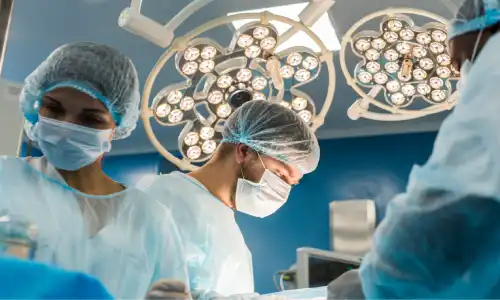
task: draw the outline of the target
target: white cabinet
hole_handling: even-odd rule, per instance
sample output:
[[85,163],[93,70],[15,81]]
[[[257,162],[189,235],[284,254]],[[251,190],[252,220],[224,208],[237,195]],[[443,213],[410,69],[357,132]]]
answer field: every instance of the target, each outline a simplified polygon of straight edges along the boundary
[[372,239],[376,224],[376,212],[374,200],[346,200],[344,201],[335,201],[330,203],[330,225],[331,247],[333,251],[351,255],[357,255],[361,256],[365,254],[371,249]]

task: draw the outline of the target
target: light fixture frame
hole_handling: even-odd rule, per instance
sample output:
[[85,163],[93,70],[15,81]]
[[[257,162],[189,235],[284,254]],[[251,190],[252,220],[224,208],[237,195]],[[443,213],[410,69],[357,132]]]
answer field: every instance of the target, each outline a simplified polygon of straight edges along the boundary
[[[424,16],[435,21],[429,23],[440,23],[447,32],[450,30],[446,19],[436,14],[423,10],[412,8],[402,8],[390,8],[375,12],[367,15],[354,24],[345,34],[342,39],[340,54],[340,61],[341,69],[348,84],[361,98],[355,101],[348,110],[347,114],[351,119],[356,120],[360,118],[365,118],[380,121],[401,121],[414,119],[450,110],[454,107],[458,99],[458,95],[457,91],[452,92],[450,96],[441,103],[432,105],[420,110],[413,110],[389,105],[375,99],[383,89],[380,85],[375,86],[368,93],[359,85],[347,66],[346,57],[347,50],[353,44],[354,40],[360,33],[356,33],[358,29],[366,23],[374,19],[385,17],[384,20],[403,16],[412,15]],[[379,108],[389,113],[378,113],[368,111],[371,104]],[[457,80],[460,78],[454,77],[448,77],[446,81]],[[425,28],[425,26],[420,26],[420,28]]]
[[[327,67],[327,71],[329,78],[328,88],[325,101],[320,112],[313,117],[311,127],[314,131],[323,125],[326,115],[330,108],[334,96],[336,79],[335,74],[335,68],[333,60],[333,52],[328,50],[319,37],[307,26],[300,22],[265,11],[261,13],[245,13],[221,17],[208,22],[194,29],[185,35],[174,40],[171,45],[162,55],[156,63],[146,80],[143,92],[141,105],[142,107],[141,118],[147,135],[150,140],[159,153],[182,170],[192,171],[199,168],[193,164],[187,158],[180,159],[175,156],[162,145],[158,140],[152,128],[151,122],[151,118],[155,118],[153,109],[150,105],[151,91],[157,77],[160,72],[169,59],[177,53],[186,50],[189,46],[191,41],[205,32],[220,26],[242,19],[257,19],[261,24],[266,25],[271,21],[276,21],[285,23],[291,26],[290,31],[304,31],[316,44],[320,46],[321,52],[316,54],[319,59],[319,63],[325,63]],[[298,95],[297,90],[291,89],[292,94]]]
[[[227,15],[231,15],[245,13],[260,13],[264,11],[268,11],[275,14],[283,15],[286,17],[295,19],[297,17],[300,21],[302,23],[311,28],[319,22],[324,15],[332,6],[335,2],[335,0],[301,0],[304,2],[284,4],[278,4],[270,7],[257,9],[247,9],[240,11],[229,12]],[[309,2],[296,17],[277,12],[276,7],[286,11],[289,6],[307,3],[305,2]],[[279,44],[275,47],[277,49],[299,32],[296,28],[290,28],[281,34],[280,37]],[[330,47],[329,50],[336,52],[340,50],[340,36],[337,36],[335,29],[334,22],[331,15],[327,15],[329,23],[328,24],[335,33],[335,39],[338,43],[337,47]],[[228,24],[231,31],[237,31],[239,27],[234,24]],[[286,49],[297,47],[307,44],[308,43],[297,43],[296,45],[290,46],[281,50],[282,51]],[[324,36],[319,35],[324,41],[330,36]],[[251,22],[251,20],[247,20],[247,24]]]

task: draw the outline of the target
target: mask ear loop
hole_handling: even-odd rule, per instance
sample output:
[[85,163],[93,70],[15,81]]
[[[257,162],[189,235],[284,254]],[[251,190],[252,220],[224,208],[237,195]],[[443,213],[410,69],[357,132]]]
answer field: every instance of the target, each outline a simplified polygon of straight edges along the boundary
[[473,63],[476,58],[478,48],[483,35],[484,29],[482,29],[479,33],[478,38],[476,40],[474,48],[471,59],[471,64],[473,64]]
[[240,164],[240,170],[242,178],[246,180],[243,172],[242,166]]
[[[269,171],[268,169],[265,165],[258,151],[257,153],[259,158],[261,162],[263,167],[264,167],[264,169]],[[281,180],[281,175],[277,174],[275,174],[276,176],[280,177]],[[271,170],[270,172],[272,173]]]
[[256,151],[256,152],[258,156],[260,161],[261,161],[262,165],[266,171],[267,169],[261,157],[259,152]]

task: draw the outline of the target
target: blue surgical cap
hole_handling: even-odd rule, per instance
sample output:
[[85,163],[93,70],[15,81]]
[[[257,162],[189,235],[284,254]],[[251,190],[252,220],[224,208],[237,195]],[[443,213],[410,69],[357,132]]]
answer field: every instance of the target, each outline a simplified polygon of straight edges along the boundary
[[61,46],[53,52],[26,78],[20,98],[20,106],[26,120],[25,129],[29,132],[34,124],[38,121],[38,113],[43,96],[47,92],[62,87],[70,87],[81,91],[102,102],[107,108],[117,123],[114,139],[123,139],[130,135],[136,126],[140,111],[139,107],[140,103],[139,82],[137,72],[130,59],[115,49],[107,46],[90,42],[76,42]]
[[244,144],[256,151],[263,154],[274,158],[297,168],[304,174],[310,173],[315,170],[318,164],[320,156],[320,149],[316,136],[307,123],[303,121],[301,117],[291,110],[277,103],[269,102],[262,100],[254,100],[246,103],[234,111],[225,124],[223,134],[223,143]]
[[451,39],[471,32],[483,30],[500,22],[500,0],[464,0],[457,12],[454,19],[450,23],[450,27],[449,38]]

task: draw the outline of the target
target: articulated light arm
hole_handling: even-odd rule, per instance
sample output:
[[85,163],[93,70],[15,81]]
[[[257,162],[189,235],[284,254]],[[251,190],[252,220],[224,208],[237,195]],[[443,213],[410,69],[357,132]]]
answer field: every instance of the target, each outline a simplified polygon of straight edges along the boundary
[[[300,22],[309,28],[313,26],[321,17],[325,13],[332,7],[336,0],[310,0],[310,2],[299,15]],[[282,34],[280,36],[279,44],[282,44],[288,40],[299,31],[297,27],[292,27]]]
[[[174,31],[193,14],[214,0],[195,0],[182,9],[178,14],[165,25],[159,23],[148,17],[141,14],[141,8],[142,0],[131,0],[130,7],[124,9],[120,15],[118,22],[119,26],[136,35],[140,36],[153,43],[163,48],[167,48],[172,42],[175,36]],[[308,27],[310,27],[318,21],[320,17],[330,9],[336,0],[309,0],[311,1],[305,9],[299,15],[300,22]],[[298,32],[297,27],[292,27],[280,36],[280,44],[285,42]]]
[[172,20],[165,25],[159,23],[148,17],[141,14],[141,8],[142,0],[131,0],[130,7],[124,9],[121,13],[118,21],[119,26],[136,35],[140,36],[162,48],[166,48],[170,46],[175,36],[174,31],[186,20],[193,14],[200,9],[214,0],[195,0],[182,9]]

